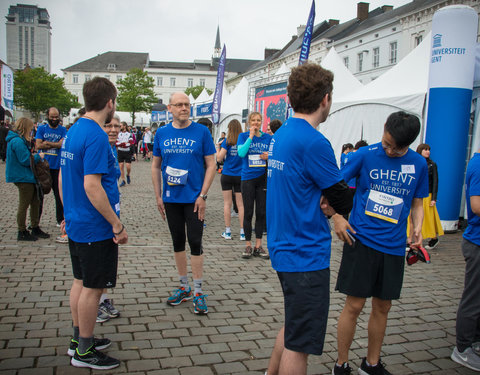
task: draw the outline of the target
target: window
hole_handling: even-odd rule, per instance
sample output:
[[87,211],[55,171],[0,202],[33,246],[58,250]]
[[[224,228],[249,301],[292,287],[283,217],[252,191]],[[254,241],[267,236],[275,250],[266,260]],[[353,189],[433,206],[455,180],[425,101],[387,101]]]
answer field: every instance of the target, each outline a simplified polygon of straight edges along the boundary
[[27,65],[29,63],[28,54],[29,56],[29,51],[28,47],[29,41],[28,27],[25,27],[24,39],[25,43],[24,42],[25,56],[25,61]]
[[423,36],[421,35],[417,36],[415,38],[415,46],[417,46],[422,42],[423,38]]
[[200,86],[205,87],[205,79],[200,79]]
[[116,69],[116,64],[112,63],[111,63],[109,64],[108,64],[107,68],[108,70],[112,70],[115,71]]
[[116,82],[117,82],[122,79],[122,75],[117,75],[116,78]]
[[349,57],[344,57],[343,62],[344,60],[344,64],[348,69],[349,67]]
[[30,27],[30,32],[31,50],[31,62],[33,68],[34,66],[34,28],[32,27]]
[[19,43],[19,68],[22,69],[23,69],[24,65],[23,67],[23,27],[21,26],[18,27]]
[[175,87],[176,83],[176,78],[172,77],[170,79],[170,87]]
[[193,87],[193,78],[188,78],[187,83],[187,87]]
[[390,58],[389,60],[390,64],[395,64],[397,61],[397,42],[394,42],[390,43]]
[[104,78],[108,79],[109,81],[110,79],[110,75],[104,75]]
[[163,86],[163,77],[157,77],[157,86]]
[[379,51],[379,47],[373,49],[373,68],[375,68],[379,67],[379,58],[380,56]]
[[77,74],[73,74],[73,82],[74,84],[78,84],[79,82],[78,83],[79,79],[79,75]]
[[358,56],[357,63],[357,71],[360,72],[363,70],[363,52],[362,52],[357,55]]
[[85,76],[85,82],[89,81],[91,79],[91,75],[87,74]]

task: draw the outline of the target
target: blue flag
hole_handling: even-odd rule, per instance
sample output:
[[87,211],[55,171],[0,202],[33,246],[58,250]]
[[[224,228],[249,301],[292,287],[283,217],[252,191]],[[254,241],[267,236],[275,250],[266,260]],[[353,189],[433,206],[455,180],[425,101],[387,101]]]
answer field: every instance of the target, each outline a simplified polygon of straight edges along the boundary
[[226,58],[226,48],[224,44],[220,59],[217,73],[216,86],[213,101],[212,116],[212,120],[213,124],[218,125],[220,118],[221,104],[223,87],[224,77]]
[[312,0],[312,3],[310,12],[306,27],[304,33],[304,35],[300,53],[299,65],[302,65],[308,61],[311,40],[313,32],[315,16],[315,2],[316,1]]

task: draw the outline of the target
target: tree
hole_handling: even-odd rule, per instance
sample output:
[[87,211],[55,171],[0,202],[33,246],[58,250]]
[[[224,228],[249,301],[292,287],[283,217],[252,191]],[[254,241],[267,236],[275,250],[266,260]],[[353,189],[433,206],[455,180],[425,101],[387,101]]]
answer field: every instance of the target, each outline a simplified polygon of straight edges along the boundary
[[64,85],[64,79],[54,74],[49,74],[43,67],[33,68],[28,67],[23,70],[15,72],[14,81],[14,104],[30,111],[35,121],[38,121],[41,113],[52,107],[58,108],[61,116],[67,116],[71,108],[78,108],[81,106],[78,102],[78,98],[67,90]]
[[142,112],[150,112],[153,105],[158,101],[153,90],[154,84],[154,79],[148,76],[148,73],[138,68],[132,68],[127,74],[125,78],[117,81],[118,96],[117,100],[119,112],[120,111],[130,112],[132,119],[132,127],[135,123],[135,113]]
[[[192,94],[192,95],[194,98],[195,99],[199,96],[205,87],[201,86],[193,86],[195,87],[190,87],[188,88],[184,91],[186,95]],[[206,89],[209,95],[213,94],[213,90],[206,88],[208,89]]]

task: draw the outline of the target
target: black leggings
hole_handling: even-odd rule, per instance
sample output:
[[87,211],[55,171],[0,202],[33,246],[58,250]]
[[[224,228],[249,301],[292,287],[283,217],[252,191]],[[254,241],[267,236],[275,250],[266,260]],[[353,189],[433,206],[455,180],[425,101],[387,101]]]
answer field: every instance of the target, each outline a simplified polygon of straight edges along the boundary
[[[188,237],[188,241],[191,251],[191,255],[202,255],[203,253],[202,243],[203,227],[203,221],[198,220],[198,213],[194,212],[194,203],[187,204],[177,203],[164,203],[168,224],[172,239],[175,253],[185,251],[185,246],[186,236]],[[186,225],[187,232],[185,232],[185,227]]]
[[[60,224],[64,220],[62,199],[60,199],[59,187],[58,183],[60,170],[50,169],[50,173],[52,180],[52,190],[55,198],[56,216],[56,221]],[[40,201],[39,217],[41,217],[43,210],[43,204],[44,198],[42,194]]]
[[255,234],[257,239],[261,239],[263,234],[264,219],[266,215],[266,173],[261,176],[250,180],[241,181],[241,188],[244,207],[244,228],[246,240],[251,242],[252,228],[252,222],[254,207],[255,205]]

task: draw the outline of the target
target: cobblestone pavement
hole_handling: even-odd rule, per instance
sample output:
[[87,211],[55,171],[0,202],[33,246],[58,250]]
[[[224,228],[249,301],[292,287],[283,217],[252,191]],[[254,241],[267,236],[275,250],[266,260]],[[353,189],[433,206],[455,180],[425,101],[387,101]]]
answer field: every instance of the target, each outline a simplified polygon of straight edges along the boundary
[[[111,338],[114,343],[107,353],[122,360],[120,368],[102,373],[111,374],[264,374],[275,337],[283,322],[282,295],[277,277],[269,262],[257,258],[246,260],[240,258],[243,246],[238,237],[238,220],[232,218],[234,240],[228,241],[220,237],[223,228],[223,206],[218,174],[209,193],[204,238],[205,262],[204,289],[208,296],[209,316],[195,316],[190,302],[174,307],[167,306],[165,300],[178,283],[167,225],[161,219],[156,207],[150,175],[150,162],[133,162],[131,185],[122,188],[122,219],[128,229],[129,244],[120,247],[119,276],[117,286],[112,295],[122,316],[96,326],[96,334]],[[55,243],[54,238],[58,233],[54,220],[54,202],[52,194],[47,195],[41,225],[53,238],[31,243],[16,242],[16,224],[17,188],[12,184],[5,184],[5,164],[0,164],[0,203],[2,210],[0,221],[0,374],[38,375],[87,374],[93,371],[71,367],[66,353],[71,333],[68,294],[72,278],[67,246]],[[394,374],[474,374],[449,359],[455,342],[455,315],[463,284],[464,262],[460,249],[461,233],[442,236],[439,246],[432,252],[432,264],[417,264],[406,268],[402,298],[392,306],[382,356],[388,370]],[[345,297],[333,290],[341,254],[341,243],[335,239],[332,248],[331,304],[324,355],[309,357],[309,374],[329,374],[336,357],[336,325]],[[355,369],[366,354],[368,312],[368,307],[360,317],[351,355],[351,363]]]

